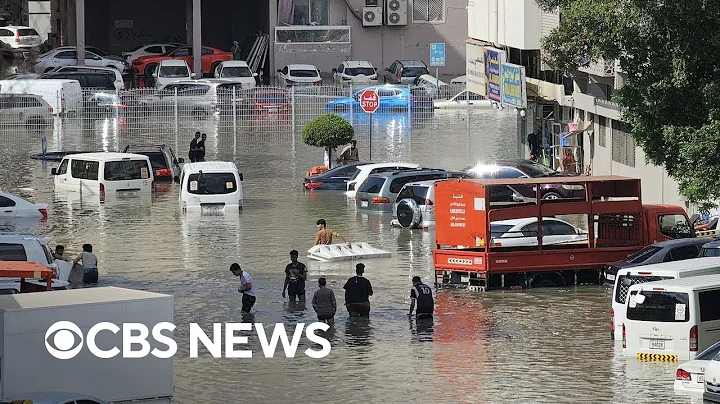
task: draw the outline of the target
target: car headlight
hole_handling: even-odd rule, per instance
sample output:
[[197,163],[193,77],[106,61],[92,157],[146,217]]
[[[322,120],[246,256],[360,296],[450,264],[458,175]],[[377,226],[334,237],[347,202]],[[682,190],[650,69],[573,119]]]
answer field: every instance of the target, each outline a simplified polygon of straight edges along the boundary
[[580,185],[561,185],[562,188],[567,190],[571,190],[575,191],[584,190],[584,187]]

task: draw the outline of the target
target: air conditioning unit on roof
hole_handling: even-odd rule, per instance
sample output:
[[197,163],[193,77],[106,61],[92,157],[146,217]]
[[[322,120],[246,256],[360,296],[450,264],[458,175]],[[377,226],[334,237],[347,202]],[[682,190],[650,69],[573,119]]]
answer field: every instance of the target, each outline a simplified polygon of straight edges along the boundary
[[363,7],[363,26],[381,26],[383,22],[383,18],[382,7]]
[[388,0],[386,4],[387,5],[386,14],[387,21],[387,25],[392,26],[402,26],[407,25],[407,0]]

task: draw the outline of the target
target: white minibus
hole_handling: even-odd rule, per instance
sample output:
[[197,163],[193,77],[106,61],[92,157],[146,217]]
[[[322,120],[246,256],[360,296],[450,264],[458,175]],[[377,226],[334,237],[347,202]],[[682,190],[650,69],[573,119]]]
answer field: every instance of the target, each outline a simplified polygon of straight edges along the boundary
[[720,275],[704,275],[678,279],[666,280],[634,285],[629,290],[626,312],[626,319],[622,327],[624,354],[629,357],[636,356],[640,359],[655,360],[692,360],[701,352],[720,340]]
[[131,195],[151,192],[154,178],[149,158],[145,155],[125,153],[102,152],[104,153],[87,153],[67,155],[62,160],[58,168],[52,170],[56,190],[66,190],[83,194],[98,195],[102,201],[107,196]]
[[668,262],[620,269],[617,274],[612,292],[611,325],[611,336],[617,341],[622,340],[621,327],[625,318],[625,312],[626,300],[629,288],[633,285],[648,282],[704,275],[720,274],[720,257],[704,257],[672,262]]
[[212,161],[206,162],[187,163],[183,165],[181,176],[180,204],[183,212],[191,211],[212,212],[227,212],[238,211],[243,208],[242,174],[238,172],[236,165],[231,162]]

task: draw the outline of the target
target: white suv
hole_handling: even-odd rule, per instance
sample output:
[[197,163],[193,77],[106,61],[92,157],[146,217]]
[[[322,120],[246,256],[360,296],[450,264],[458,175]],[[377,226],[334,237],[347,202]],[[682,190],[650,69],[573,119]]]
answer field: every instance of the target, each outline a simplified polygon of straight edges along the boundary
[[377,69],[369,62],[365,61],[345,61],[336,68],[332,68],[334,85],[377,85],[378,83]]
[[19,48],[31,48],[39,46],[42,42],[42,39],[35,29],[25,26],[6,26],[4,27],[0,27],[0,41],[6,43],[11,47],[16,49]]
[[[57,278],[52,281],[53,289],[63,289],[68,285],[68,281],[72,267],[72,263],[65,261],[55,260],[53,254],[48,245],[52,237],[37,237],[29,235],[15,234],[0,234],[0,261],[18,261],[37,262],[57,272]],[[19,281],[8,278],[6,279],[0,279],[0,291],[16,288],[19,289]],[[25,280],[28,282],[35,283],[42,286],[46,285],[38,280]]]

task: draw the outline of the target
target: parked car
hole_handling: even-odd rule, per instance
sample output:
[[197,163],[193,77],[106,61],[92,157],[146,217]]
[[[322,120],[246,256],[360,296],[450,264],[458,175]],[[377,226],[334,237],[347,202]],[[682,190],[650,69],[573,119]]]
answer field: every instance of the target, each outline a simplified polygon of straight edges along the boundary
[[9,125],[20,124],[30,128],[41,128],[50,125],[53,121],[53,109],[41,96],[29,94],[0,94],[0,122],[5,125]]
[[405,170],[394,172],[381,173],[369,176],[359,187],[355,195],[356,208],[360,210],[367,210],[391,212],[395,201],[398,194],[404,185],[411,182],[438,179],[458,178],[465,177],[467,173],[437,169],[419,168],[415,170]]
[[[2,88],[2,93],[6,95],[12,94],[17,95],[33,95],[41,97],[51,108],[50,112],[54,115],[64,116],[78,113],[82,110],[83,102],[83,94],[81,86],[77,80],[33,80],[0,80],[0,88]],[[65,97],[58,97],[58,94],[63,94]]]
[[119,91],[125,90],[125,86],[121,71],[111,68],[92,66],[82,65],[84,66],[60,66],[51,70],[46,73],[54,73],[77,72],[103,72],[114,76],[115,89]]
[[35,29],[27,26],[5,26],[0,28],[0,41],[8,45],[13,49],[24,48],[33,48],[39,46],[42,42],[42,38]]
[[175,154],[171,147],[163,144],[158,145],[141,145],[133,146],[129,145],[123,148],[122,152],[143,155],[147,156],[150,160],[151,165],[156,181],[161,181],[166,180],[179,182],[180,176],[180,164],[184,163],[184,158],[176,158]]
[[226,108],[233,108],[229,103],[231,98],[233,86],[242,86],[242,84],[225,81],[212,81],[204,79],[202,80],[178,80],[166,85],[154,95],[140,100],[140,105],[151,111],[161,111],[173,108],[176,103],[181,112],[185,112],[201,116],[212,114]]
[[186,61],[182,60],[177,60],[167,59],[159,62],[157,69],[153,72],[152,76],[154,79],[154,86],[158,89],[162,89],[169,84],[181,80],[188,80],[195,77],[195,73],[192,72]]
[[62,392],[35,392],[31,393],[27,393],[17,397],[13,397],[8,403],[20,403],[43,404],[109,404],[109,403],[99,398],[85,394]]
[[[492,222],[490,227],[492,238],[489,243],[491,247],[506,247],[537,246],[537,241],[538,229],[537,218],[522,218]],[[543,235],[542,239],[543,245],[559,244],[587,240],[587,232],[574,226],[567,222],[559,219],[547,217],[542,219],[542,231]]]
[[[0,261],[18,261],[37,262],[57,273],[57,279],[53,279],[53,288],[61,289],[67,286],[72,266],[70,262],[59,260],[55,260],[52,252],[49,246],[52,237],[38,237],[26,234],[0,234]],[[43,286],[46,284],[38,280],[30,280],[29,282]]]
[[[247,114],[273,114],[290,115],[292,108],[290,97],[287,91],[276,89],[268,89],[254,88],[249,97],[238,100],[239,108]],[[232,106],[232,104],[225,103],[224,105],[228,105]]]
[[704,375],[705,384],[704,382],[703,400],[706,401],[716,402],[720,403],[720,352],[711,359],[705,368]]
[[365,165],[369,163],[353,163],[351,164],[343,165],[339,166],[320,174],[311,176],[306,176],[304,179],[304,188],[307,190],[346,190],[348,180],[355,174],[358,166]]
[[[141,56],[135,59],[132,63],[132,69],[134,73],[150,78],[162,60],[175,59],[182,60],[186,62],[188,66],[193,66],[193,50],[191,46],[183,46],[171,50],[162,55],[156,56],[155,55]],[[232,60],[232,53],[211,47],[203,46],[201,50],[201,68],[203,75],[212,75],[218,65],[222,62]]]
[[375,174],[392,171],[400,171],[408,169],[415,169],[420,168],[418,164],[413,163],[393,162],[387,163],[370,163],[363,165],[356,166],[356,171],[348,181],[347,186],[348,195],[354,197],[356,192],[356,188],[366,180],[368,176]]
[[378,111],[383,112],[400,112],[407,111],[409,105],[412,111],[423,111],[427,109],[431,111],[433,108],[431,99],[429,106],[427,102],[422,102],[420,98],[413,95],[410,90],[406,87],[387,85],[380,85],[378,86],[372,86],[356,91],[352,97],[339,98],[328,103],[326,108],[328,112],[342,113],[350,110],[350,108],[357,113],[363,113],[360,103],[360,97],[363,91],[369,89],[373,89],[377,90],[380,101]]
[[198,211],[205,213],[223,212],[227,213],[243,209],[243,191],[242,187],[243,175],[238,170],[234,162],[209,161],[211,162],[202,162],[184,164],[181,174],[180,206],[183,212]]
[[[83,90],[90,89],[100,89],[110,91],[116,91],[115,78],[115,73],[104,71],[68,71],[66,72],[58,72],[46,73],[40,76],[39,79],[52,79],[56,80],[60,79],[69,80],[75,80],[79,82],[80,86]],[[84,91],[84,95],[87,95],[87,91]]]
[[126,195],[139,196],[145,193],[149,195],[152,190],[154,175],[149,158],[144,155],[125,153],[101,152],[103,153],[91,153],[73,154],[64,156],[58,167],[51,169],[56,191],[63,190],[80,193],[84,196],[97,195],[102,202],[107,197]]
[[434,108],[439,109],[456,109],[479,108],[491,108],[492,106],[490,100],[485,99],[485,97],[481,96],[467,90],[464,90],[447,100],[434,100]]
[[[39,74],[47,72],[57,67],[62,66],[77,65],[77,53],[75,47],[59,47],[39,56],[32,68],[34,72]],[[104,58],[87,50],[85,52],[85,65],[89,66],[108,67],[121,71],[124,69],[123,63],[117,60]]]
[[[533,178],[556,177],[569,177],[569,175],[561,172],[556,171],[542,164],[528,160],[518,159],[511,159],[509,160],[500,160],[493,164],[485,164],[481,163],[464,169],[469,175],[475,178]],[[544,184],[541,190],[541,198],[546,199],[577,198],[585,198],[585,189],[583,185],[567,184]],[[531,198],[535,198],[536,194],[533,186],[516,186],[515,189],[525,197]]]
[[620,269],[641,266],[663,262],[679,261],[689,259],[701,257],[703,246],[713,240],[712,238],[683,238],[670,240],[654,243],[629,256],[624,260],[606,265],[603,273],[606,283],[614,284],[616,275]]
[[291,64],[277,70],[278,73],[277,78],[279,87],[305,86],[312,85],[322,85],[322,79],[319,70],[314,65],[300,64]]
[[466,84],[467,82],[467,77],[466,75],[462,75],[454,78],[450,81],[450,84]]
[[29,218],[38,218],[36,219],[46,220],[48,216],[47,211],[47,204],[41,204],[33,203],[15,195],[5,192],[0,191],[0,219]]
[[378,85],[378,80],[377,69],[369,61],[345,61],[336,68],[332,68],[333,76],[333,81],[335,85],[352,85],[356,86],[369,85]]
[[701,256],[705,257],[709,257],[720,256],[720,240],[714,240],[716,241],[708,242],[709,243],[703,245],[701,251]]
[[245,61],[227,61],[219,64],[214,71],[214,77],[218,79],[230,79],[236,82],[242,83],[242,88],[254,88],[257,83],[257,73],[253,73]]
[[424,62],[417,60],[396,60],[383,72],[385,83],[393,84],[412,85],[416,78],[425,74],[430,74],[429,70]]
[[181,44],[161,43],[159,44],[152,44],[142,45],[128,52],[123,52],[122,55],[125,64],[129,67],[131,66],[133,61],[142,56],[160,56],[166,54],[183,45]]
[[443,99],[448,97],[452,94],[452,90],[450,86],[446,83],[428,74],[424,74],[416,78],[413,83],[414,86],[423,88],[427,93],[430,96],[434,98],[439,98]]
[[720,342],[717,342],[702,352],[693,360],[678,365],[676,372],[676,378],[674,384],[674,389],[681,391],[700,392],[704,391],[705,373],[705,369],[713,359],[720,351]]
[[115,60],[120,62],[124,61],[123,57],[117,55],[113,55],[97,47],[91,46],[86,46],[85,49],[106,59]]

